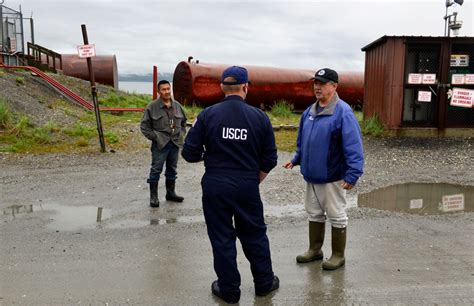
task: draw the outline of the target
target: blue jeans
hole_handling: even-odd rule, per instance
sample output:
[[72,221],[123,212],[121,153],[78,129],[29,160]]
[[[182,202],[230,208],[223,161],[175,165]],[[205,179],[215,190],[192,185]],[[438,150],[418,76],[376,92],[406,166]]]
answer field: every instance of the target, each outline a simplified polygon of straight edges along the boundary
[[166,165],[165,176],[167,180],[175,181],[177,177],[177,165],[179,154],[179,148],[171,140],[159,151],[157,147],[157,143],[153,140],[151,147],[152,161],[149,178],[147,181],[149,183],[158,182],[164,166],[166,161]]

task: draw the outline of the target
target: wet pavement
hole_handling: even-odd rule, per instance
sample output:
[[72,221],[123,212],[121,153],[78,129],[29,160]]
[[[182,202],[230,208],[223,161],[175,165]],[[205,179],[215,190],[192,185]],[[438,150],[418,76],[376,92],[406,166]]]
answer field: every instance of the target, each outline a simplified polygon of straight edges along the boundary
[[[211,282],[216,278],[212,265],[212,255],[200,204],[200,179],[203,170],[201,165],[190,165],[180,162],[178,191],[186,197],[185,202],[179,204],[164,201],[164,188],[160,185],[161,208],[152,209],[147,206],[148,192],[144,183],[149,156],[145,153],[137,158],[143,163],[130,162],[124,155],[109,162],[102,156],[85,163],[66,160],[58,164],[2,164],[0,195],[0,305],[101,304],[209,305],[221,303],[210,292]],[[303,182],[298,171],[286,172],[278,167],[263,184],[262,190],[274,269],[281,281],[281,289],[266,297],[255,297],[249,265],[238,243],[238,262],[242,277],[242,305],[424,304],[474,305],[474,215],[472,211],[472,185],[466,191],[451,185],[446,192],[439,186],[380,186],[377,202],[390,202],[386,194],[409,194],[402,202],[413,214],[400,212],[396,206],[378,207],[395,211],[357,207],[357,200],[367,196],[356,192],[350,193],[348,240],[345,268],[334,271],[322,271],[320,262],[297,264],[294,257],[307,248],[307,223],[302,202]],[[431,205],[426,194],[436,198],[436,213],[422,210]],[[327,227],[326,242],[323,248],[326,257],[330,255],[330,231]],[[281,153],[279,162],[283,163],[290,154]],[[461,212],[459,194],[463,194],[464,207]],[[443,195],[449,211],[442,211]],[[430,193],[419,193],[420,189],[429,189]]]

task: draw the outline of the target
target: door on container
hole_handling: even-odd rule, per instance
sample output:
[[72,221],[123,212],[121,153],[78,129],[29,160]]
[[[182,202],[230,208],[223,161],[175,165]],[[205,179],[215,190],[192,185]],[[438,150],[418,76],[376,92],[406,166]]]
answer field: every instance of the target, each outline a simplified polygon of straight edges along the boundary
[[407,43],[405,68],[403,114],[403,126],[421,126],[432,127],[436,126],[437,121],[438,103],[438,83],[440,72],[440,44]]
[[472,104],[468,104],[474,99],[474,45],[471,43],[453,43],[451,49],[451,57],[447,83],[450,84],[451,93],[454,93],[452,99],[446,99],[446,127],[474,127],[474,109]]

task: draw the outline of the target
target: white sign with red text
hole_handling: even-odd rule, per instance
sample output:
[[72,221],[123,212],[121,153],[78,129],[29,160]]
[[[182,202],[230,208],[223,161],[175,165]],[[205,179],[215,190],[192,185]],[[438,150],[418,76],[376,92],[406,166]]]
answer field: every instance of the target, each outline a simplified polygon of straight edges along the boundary
[[453,74],[452,77],[451,84],[458,85],[460,85],[465,83],[465,75],[463,74]]
[[94,44],[90,44],[88,45],[82,45],[77,47],[78,51],[78,54],[80,58],[87,58],[96,56],[95,47],[95,45]]
[[422,79],[422,83],[425,84],[435,84],[436,82],[436,74],[423,74]]
[[461,88],[453,88],[452,93],[452,95],[450,105],[452,106],[456,106],[468,108],[472,108],[474,104],[474,90],[472,90]]
[[454,195],[448,195],[442,196],[442,203],[441,208],[442,212],[460,211],[464,210],[464,194],[456,194]]
[[431,102],[432,95],[431,91],[418,91],[418,101],[421,102]]
[[472,84],[470,85],[474,84],[474,74],[465,74],[465,84]]
[[422,74],[412,73],[410,73],[408,77],[408,83],[411,84],[421,84],[422,82]]

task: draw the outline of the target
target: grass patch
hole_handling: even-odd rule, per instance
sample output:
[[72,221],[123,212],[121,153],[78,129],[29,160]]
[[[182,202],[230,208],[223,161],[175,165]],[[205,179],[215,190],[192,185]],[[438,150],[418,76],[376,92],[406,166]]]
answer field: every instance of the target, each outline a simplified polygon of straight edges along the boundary
[[188,122],[194,122],[194,121],[202,110],[204,109],[194,104],[191,105],[183,106]]
[[119,141],[119,136],[115,134],[116,133],[110,131],[106,131],[105,133],[104,131],[104,137],[107,142],[107,143],[112,144],[118,143]]
[[110,91],[102,97],[99,98],[99,105],[109,107],[116,107],[139,108],[144,108],[150,103],[152,99],[152,95],[140,94],[121,94],[114,91]]
[[365,135],[369,135],[373,136],[378,137],[383,135],[385,131],[384,127],[377,115],[375,115],[361,122],[361,129],[363,134]]
[[3,98],[0,98],[0,128],[3,129],[7,128],[9,125],[12,119],[12,115],[10,110]]
[[275,102],[271,108],[270,113],[273,117],[289,118],[293,113],[290,105],[287,101],[283,100],[279,100]]
[[24,85],[25,81],[24,77],[19,76],[15,78],[15,82],[20,85]]
[[297,130],[278,130],[280,131],[275,131],[275,139],[278,150],[280,150],[290,152],[294,152],[296,149]]
[[76,123],[73,127],[67,128],[62,131],[67,135],[77,137],[81,137],[90,138],[95,135],[97,135],[97,132],[96,127],[83,125],[79,123]]

